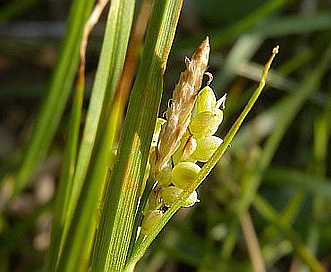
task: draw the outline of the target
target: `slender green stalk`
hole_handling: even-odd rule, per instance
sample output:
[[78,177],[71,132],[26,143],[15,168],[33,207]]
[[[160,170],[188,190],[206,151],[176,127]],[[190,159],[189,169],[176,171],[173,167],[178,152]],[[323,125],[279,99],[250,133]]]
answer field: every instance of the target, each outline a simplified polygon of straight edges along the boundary
[[159,233],[166,224],[177,211],[183,205],[185,201],[196,188],[200,185],[210,172],[223,155],[232,141],[235,135],[236,134],[245,118],[257,100],[263,89],[265,85],[265,81],[272,62],[275,56],[278,52],[278,48],[273,49],[273,54],[267,63],[263,72],[260,83],[258,87],[255,91],[252,96],[249,100],[242,112],[229,131],[225,137],[223,142],[210,159],[202,168],[196,180],[180,195],[178,200],[164,215],[145,238],[142,242],[138,243],[134,249],[132,256],[129,260],[126,267],[128,272],[137,263],[149,246]]
[[111,177],[106,188],[99,228],[97,233],[92,261],[92,271],[123,271],[131,238],[139,195],[149,153],[149,148],[155,124],[163,87],[162,79],[169,52],[173,39],[182,4],[182,1],[168,0],[156,0],[154,4],[144,47],[143,57],[131,95],[117,156]]
[[[264,173],[267,169],[278,146],[280,141],[284,135],[287,128],[290,124],[296,114],[305,101],[311,94],[318,87],[323,76],[330,64],[331,58],[331,46],[326,51],[326,53],[317,67],[316,67],[302,84],[296,93],[285,99],[280,105],[281,112],[285,112],[288,114],[279,116],[279,120],[277,120],[277,128],[266,142],[265,147],[258,163],[256,173],[252,176],[249,179],[246,183],[248,186],[242,191],[242,195],[239,201],[237,210],[239,214],[245,211],[254,200],[255,195],[261,181]],[[299,253],[306,262],[310,262],[310,259],[315,257],[311,256],[305,256],[307,249],[304,249],[303,252]],[[290,242],[296,242],[295,240]]]

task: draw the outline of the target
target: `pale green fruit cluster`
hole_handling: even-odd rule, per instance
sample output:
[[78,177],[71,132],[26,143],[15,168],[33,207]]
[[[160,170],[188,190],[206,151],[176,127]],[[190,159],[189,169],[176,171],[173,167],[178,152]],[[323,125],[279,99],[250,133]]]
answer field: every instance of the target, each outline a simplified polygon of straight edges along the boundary
[[192,113],[192,118],[187,131],[183,138],[180,146],[174,156],[174,163],[176,164],[181,161],[197,162],[196,161],[204,162],[208,161],[211,156],[222,142],[222,139],[214,135],[216,132],[223,119],[223,111],[219,107],[225,102],[225,96],[218,101],[216,101],[216,97],[213,90],[209,86],[205,86],[198,94],[194,109]]
[[[217,130],[223,119],[223,112],[219,108],[221,104],[217,101],[214,92],[211,87],[207,86],[199,92],[192,114],[192,118],[188,128],[181,140],[181,144],[173,156],[172,159],[173,168],[169,165],[157,174],[156,178],[161,188],[161,194],[159,194],[160,200],[155,202],[162,202],[167,206],[171,207],[177,200],[181,192],[186,190],[196,179],[201,169],[196,163],[197,161],[202,162],[207,162],[222,142],[222,139],[213,135]],[[198,201],[196,191],[192,196],[191,200]],[[194,202],[189,204],[190,206],[195,203]],[[196,198],[193,197],[194,194]]]
[[[178,200],[181,194],[196,180],[201,169],[196,163],[197,161],[202,162],[207,162],[222,142],[222,139],[214,135],[223,119],[223,111],[219,108],[225,99],[221,101],[216,101],[216,97],[213,90],[208,86],[199,91],[192,115],[192,119],[186,132],[182,138],[180,146],[172,157],[172,161],[167,166],[157,173],[155,178],[158,184],[151,193],[141,230],[143,234],[147,235],[149,231],[163,215],[161,211],[163,207],[172,207]],[[162,119],[158,119],[153,137],[152,147],[157,145],[157,140],[161,131],[161,127],[166,121]],[[182,207],[190,207],[199,202],[197,193],[195,190],[184,203]]]

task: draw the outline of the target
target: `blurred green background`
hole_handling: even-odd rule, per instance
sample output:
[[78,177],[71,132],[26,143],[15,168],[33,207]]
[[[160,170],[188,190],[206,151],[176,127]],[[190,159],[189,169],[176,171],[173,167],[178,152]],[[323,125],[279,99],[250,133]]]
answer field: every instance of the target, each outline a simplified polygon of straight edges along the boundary
[[[227,153],[205,183],[198,189],[201,202],[190,209],[181,209],[137,267],[138,271],[310,271],[304,263],[310,260],[313,268],[316,260],[330,271],[331,267],[331,153],[330,143],[331,121],[331,2],[326,0],[287,1],[283,0],[223,0],[185,0],[182,13],[166,71],[164,97],[160,111],[160,116],[165,110],[173,88],[184,66],[184,56],[190,56],[196,46],[208,35],[211,41],[210,71],[215,76],[212,85],[219,98],[226,92],[228,96],[224,120],[218,135],[224,136],[256,86],[263,68],[274,46],[280,45],[280,52],[273,63],[266,89]],[[21,159],[36,116],[45,94],[58,55],[71,0],[26,0],[4,1],[0,3],[0,178],[16,168]],[[1,210],[0,225],[0,271],[41,271],[48,245],[52,213],[51,207],[59,176],[70,106],[70,100],[44,163],[40,165],[34,179],[24,191]],[[103,36],[104,17],[91,35],[87,53],[85,110],[86,110]],[[262,270],[256,270],[260,260],[264,260]],[[312,260],[305,255],[307,251],[316,258]],[[2,188],[0,199],[4,197]]]

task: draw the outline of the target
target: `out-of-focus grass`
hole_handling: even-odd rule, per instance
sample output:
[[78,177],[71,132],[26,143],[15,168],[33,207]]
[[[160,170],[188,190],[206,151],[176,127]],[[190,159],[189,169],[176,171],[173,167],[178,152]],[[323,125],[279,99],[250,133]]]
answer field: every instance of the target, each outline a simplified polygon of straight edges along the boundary
[[[245,1],[241,1],[241,11],[230,13],[239,18],[223,18],[217,14],[224,4],[227,10],[236,9],[229,1],[214,1],[212,8],[197,1],[188,1],[180,20],[180,26],[172,54],[166,74],[166,91],[171,90],[171,85],[177,78],[178,62],[182,68],[183,50],[190,52],[197,41],[209,34],[211,41],[211,60],[210,69],[214,74],[213,86],[220,96],[224,91],[229,93],[224,123],[219,134],[223,137],[256,83],[262,68],[256,63],[262,63],[272,48],[279,43],[280,53],[271,72],[269,86],[227,154],[199,190],[201,202],[192,211],[180,210],[172,222],[152,246],[149,254],[138,264],[137,271],[229,271],[249,271],[251,267],[247,245],[239,219],[243,210],[251,215],[266,269],[277,271],[305,271],[307,262],[313,271],[320,271],[320,264],[325,265],[325,270],[330,269],[331,247],[330,225],[331,173],[330,165],[331,95],[330,68],[325,66],[316,77],[316,71],[326,57],[326,48],[330,45],[331,15],[326,9],[330,8],[328,1],[320,1],[317,6],[314,1],[280,1],[254,2],[254,9]],[[31,258],[30,265],[25,266],[30,272],[40,266],[42,253],[30,246],[37,232],[38,215],[49,210],[49,203],[38,204],[30,215],[18,215],[13,203],[3,212],[1,220],[0,267],[7,267],[7,271],[16,271]],[[40,94],[40,81],[34,72],[30,77],[31,86],[26,86],[18,81],[12,82],[6,77],[6,84],[1,86],[0,97],[1,110],[0,127],[8,131],[15,144],[20,145],[26,119],[18,115],[18,119],[12,119],[10,104],[26,115],[34,117],[33,109]],[[9,71],[16,75],[20,73],[29,77],[29,72],[20,70],[20,63],[29,62],[29,55],[24,60],[13,57],[15,51],[24,50],[24,43],[17,48],[0,46],[0,74]],[[63,152],[62,136],[64,127],[62,123],[58,129],[56,139],[49,150],[45,150],[50,161],[54,154]],[[6,163],[6,156],[20,160],[21,153],[15,153],[16,148],[12,147],[5,156],[1,155],[1,161]],[[30,195],[36,188],[32,186],[17,198],[19,199]],[[45,42],[36,40],[33,48],[44,48]],[[0,17],[10,22],[8,15],[0,12]],[[38,4],[26,12],[38,11]],[[20,20],[20,13],[15,13],[15,22]],[[94,65],[91,57],[88,61],[88,68]],[[11,37],[0,37],[3,43]],[[18,264],[13,264],[13,258],[18,259]],[[51,174],[57,176],[58,171],[54,170]],[[35,68],[30,71],[44,72]],[[26,16],[20,8],[21,17]],[[17,121],[8,125],[8,120]],[[21,89],[19,95],[14,91]]]
[[10,3],[8,3],[3,8],[0,13],[0,22],[4,22],[8,21],[16,16],[18,16],[23,13],[26,9],[32,8],[33,6],[38,4],[41,1],[39,0],[20,0],[16,1],[10,1]]

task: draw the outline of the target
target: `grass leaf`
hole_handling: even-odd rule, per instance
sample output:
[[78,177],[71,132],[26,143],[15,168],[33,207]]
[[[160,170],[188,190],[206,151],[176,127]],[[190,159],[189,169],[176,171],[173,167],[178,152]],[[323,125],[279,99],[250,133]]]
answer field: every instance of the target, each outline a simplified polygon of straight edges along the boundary
[[132,92],[117,155],[111,176],[106,188],[99,228],[97,233],[92,262],[92,271],[123,271],[132,233],[138,199],[149,153],[149,148],[156,120],[163,87],[163,74],[174,35],[182,4],[182,1],[169,0],[163,1],[159,0],[154,2],[144,48],[143,57]]

